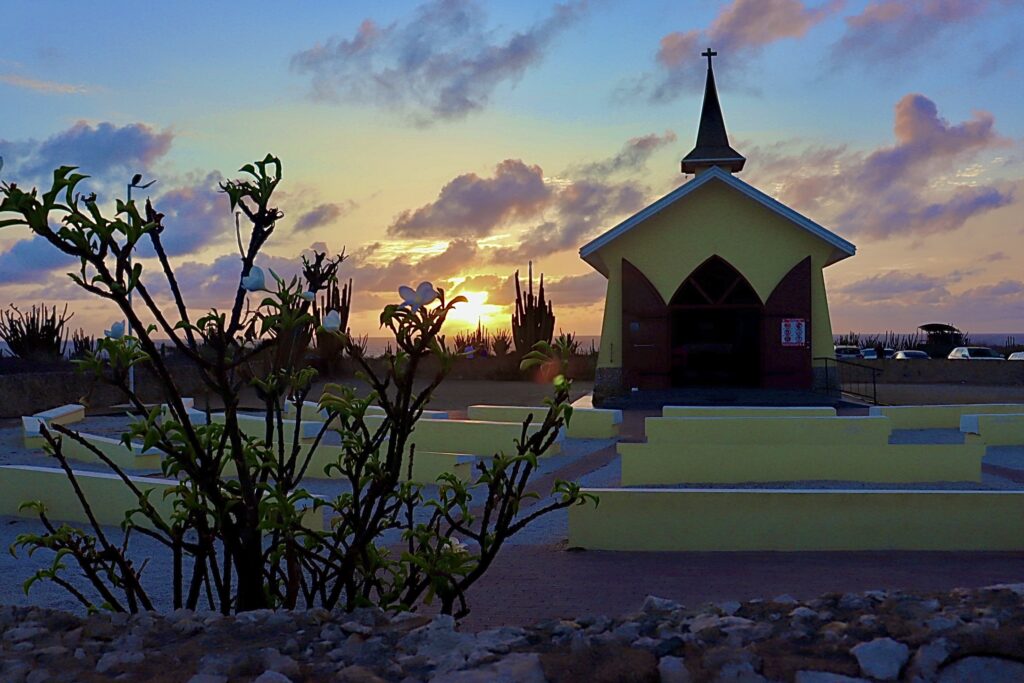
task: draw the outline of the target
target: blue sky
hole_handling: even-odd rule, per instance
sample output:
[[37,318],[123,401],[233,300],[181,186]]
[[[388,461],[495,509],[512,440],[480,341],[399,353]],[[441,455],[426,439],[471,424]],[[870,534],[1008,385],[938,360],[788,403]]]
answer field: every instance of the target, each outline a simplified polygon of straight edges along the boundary
[[[590,334],[600,330],[601,279],[577,258],[577,247],[685,180],[677,168],[695,133],[705,66],[698,53],[708,44],[720,51],[715,70],[732,145],[749,158],[741,177],[858,244],[860,255],[828,270],[835,330],[909,329],[929,319],[951,320],[973,331],[1024,331],[1021,204],[1024,127],[1024,5],[1004,0],[730,0],[690,2],[439,2],[321,3],[92,3],[86,12],[58,2],[5,2],[4,44],[0,47],[0,153],[6,160],[3,179],[40,183],[39,167],[73,162],[94,173],[102,197],[117,193],[136,169],[159,179],[153,198],[179,225],[177,260],[192,276],[195,306],[216,306],[233,291],[230,219],[215,182],[268,150],[282,157],[287,172],[281,200],[286,216],[268,249],[267,262],[283,268],[316,243],[354,255],[345,267],[356,282],[356,329],[373,333],[375,313],[403,281],[425,277],[478,294],[462,323],[503,324],[509,298],[508,275],[532,257],[547,275],[562,327]],[[64,267],[18,231],[0,231],[0,301],[26,302],[54,296],[70,299],[87,329],[100,330],[110,315],[65,284]]]

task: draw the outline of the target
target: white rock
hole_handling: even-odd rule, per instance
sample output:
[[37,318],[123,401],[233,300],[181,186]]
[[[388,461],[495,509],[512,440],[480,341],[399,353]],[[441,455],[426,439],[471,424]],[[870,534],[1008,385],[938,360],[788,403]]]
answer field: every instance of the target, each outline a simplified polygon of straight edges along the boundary
[[742,606],[740,602],[736,601],[725,601],[716,605],[725,615],[731,616],[736,614]]
[[940,638],[932,642],[920,647],[914,655],[912,666],[915,674],[920,677],[931,678],[939,667],[946,661],[954,648],[946,638]]
[[287,676],[275,671],[270,670],[269,669],[253,680],[253,683],[292,683],[292,680]]
[[625,641],[631,642],[635,640],[639,637],[641,628],[640,624],[635,622],[625,622],[614,629],[612,632],[615,638]]
[[798,671],[795,676],[794,683],[869,683],[867,679],[850,677],[844,675],[827,672],[813,671]]
[[683,658],[671,656],[664,656],[659,660],[658,667],[659,675],[661,683],[690,683],[691,679],[689,671],[686,666]]
[[680,604],[671,600],[651,595],[647,595],[644,601],[642,608],[643,612],[650,614],[655,613],[662,613],[671,612],[682,607]]
[[1006,590],[1011,591],[1020,596],[1024,596],[1024,583],[1004,583],[1002,584],[997,584],[985,587],[983,590]]
[[17,642],[32,639],[47,632],[45,628],[30,626],[23,626],[10,629],[5,632],[2,639],[7,642]]
[[900,671],[909,658],[909,647],[890,638],[877,638],[869,642],[860,644],[854,647],[850,651],[857,660],[862,673],[869,677],[881,680],[895,680],[899,675]]
[[772,599],[772,602],[782,604],[797,604],[798,600],[792,596],[788,594],[782,594]]
[[939,616],[931,618],[925,622],[925,626],[931,631],[937,633],[955,628],[960,622],[959,618],[954,619],[944,616]]
[[729,662],[724,665],[714,679],[715,683],[761,683],[766,681],[765,677],[756,672],[750,661],[742,661],[740,662]]
[[51,676],[48,670],[41,668],[33,669],[25,678],[25,683],[45,683],[51,680]]
[[482,631],[476,634],[477,646],[495,652],[507,652],[512,648],[527,644],[527,635],[525,630],[521,628],[504,626],[499,628]]
[[795,619],[818,619],[818,613],[814,610],[804,606],[800,606],[792,610],[789,614],[789,616]]
[[429,624],[413,630],[399,641],[399,647],[407,652],[428,657],[435,660],[444,660],[443,665],[439,663],[439,668],[450,670],[459,666],[460,659],[464,663],[466,657],[473,651],[475,644],[475,636],[460,633],[454,630],[454,619],[449,615],[438,615]]
[[938,683],[1018,683],[1024,679],[1024,664],[1006,659],[994,657],[966,657],[942,669],[938,678]]
[[349,633],[357,633],[363,635],[370,635],[373,631],[372,627],[366,625],[355,621],[349,621],[340,625],[340,629],[344,632]]
[[267,669],[288,676],[297,676],[301,673],[299,666],[293,658],[282,654],[275,648],[264,648],[261,652],[263,664]]
[[450,683],[546,683],[546,678],[540,663],[540,656],[536,653],[515,653],[505,657],[497,662],[477,669],[445,673],[435,676],[431,681]]
[[142,652],[134,651],[111,651],[103,655],[98,661],[95,669],[97,673],[104,673],[115,670],[120,670],[124,668],[128,665],[138,664],[145,660],[145,656]]
[[197,674],[189,679],[188,683],[228,683],[229,680],[227,676],[211,674]]

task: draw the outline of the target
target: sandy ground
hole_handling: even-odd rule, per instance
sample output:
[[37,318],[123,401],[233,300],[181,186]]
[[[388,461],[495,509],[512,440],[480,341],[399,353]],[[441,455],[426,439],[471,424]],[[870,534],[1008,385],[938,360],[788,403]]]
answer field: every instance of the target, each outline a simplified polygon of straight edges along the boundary
[[[534,622],[544,618],[592,613],[619,614],[637,608],[646,594],[656,594],[690,604],[788,593],[800,598],[825,592],[893,588],[924,591],[1024,580],[1024,553],[933,553],[891,552],[863,553],[627,553],[567,550],[568,516],[564,511],[543,518],[513,539],[487,575],[470,593],[475,609],[465,623],[473,628]],[[569,440],[561,454],[544,459],[532,487],[541,494],[540,505],[555,478],[566,478],[596,487],[617,485],[621,469],[612,440]],[[431,407],[457,411],[475,403],[540,404],[549,388],[517,382],[451,382],[442,385]],[[0,603],[35,604],[71,609],[76,604],[60,589],[40,583],[26,597],[21,583],[51,559],[44,551],[29,559],[0,552]],[[914,402],[1024,401],[1011,387],[920,386],[899,388]],[[991,448],[986,455],[981,488],[1024,489],[1024,448]],[[22,448],[19,425],[8,420],[0,425],[0,463],[43,463],[45,455]],[[161,549],[143,537],[132,541],[137,556],[154,558],[147,572],[152,585],[168,585]],[[0,517],[0,551],[5,550],[19,534],[40,532],[38,521]],[[893,442],[950,443],[963,438],[955,429],[894,433]],[[85,431],[117,436],[124,427],[124,416],[92,416],[79,426]],[[623,438],[642,439],[643,418],[650,413],[627,413]],[[308,486],[314,493],[331,494],[342,490],[337,482],[315,481]],[[159,588],[154,591],[161,606],[169,604],[169,596]],[[573,399],[591,389],[589,384],[577,383]],[[795,485],[850,486],[843,482],[805,483]],[[965,484],[950,483],[930,486],[969,488]]]
[[1024,403],[1024,386],[994,386],[955,384],[884,384],[877,387],[878,402],[889,405],[927,405],[993,403]]

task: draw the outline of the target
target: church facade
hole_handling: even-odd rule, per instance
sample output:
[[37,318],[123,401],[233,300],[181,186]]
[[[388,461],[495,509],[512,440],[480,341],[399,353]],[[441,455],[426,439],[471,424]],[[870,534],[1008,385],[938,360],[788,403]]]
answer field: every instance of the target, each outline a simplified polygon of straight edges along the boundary
[[825,357],[834,355],[823,269],[856,253],[854,245],[736,177],[746,160],[730,147],[717,95],[709,49],[707,80],[696,146],[682,161],[682,171],[695,177],[581,248],[580,257],[608,279],[594,396],[596,404],[606,398],[635,391],[724,386],[772,389],[811,389]]

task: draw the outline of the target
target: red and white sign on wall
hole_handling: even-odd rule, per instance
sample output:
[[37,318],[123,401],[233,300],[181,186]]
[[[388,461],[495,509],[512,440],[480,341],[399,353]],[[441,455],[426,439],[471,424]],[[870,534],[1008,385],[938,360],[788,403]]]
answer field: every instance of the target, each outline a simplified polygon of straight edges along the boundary
[[801,347],[806,345],[806,319],[787,318],[781,320],[781,342],[783,347]]

